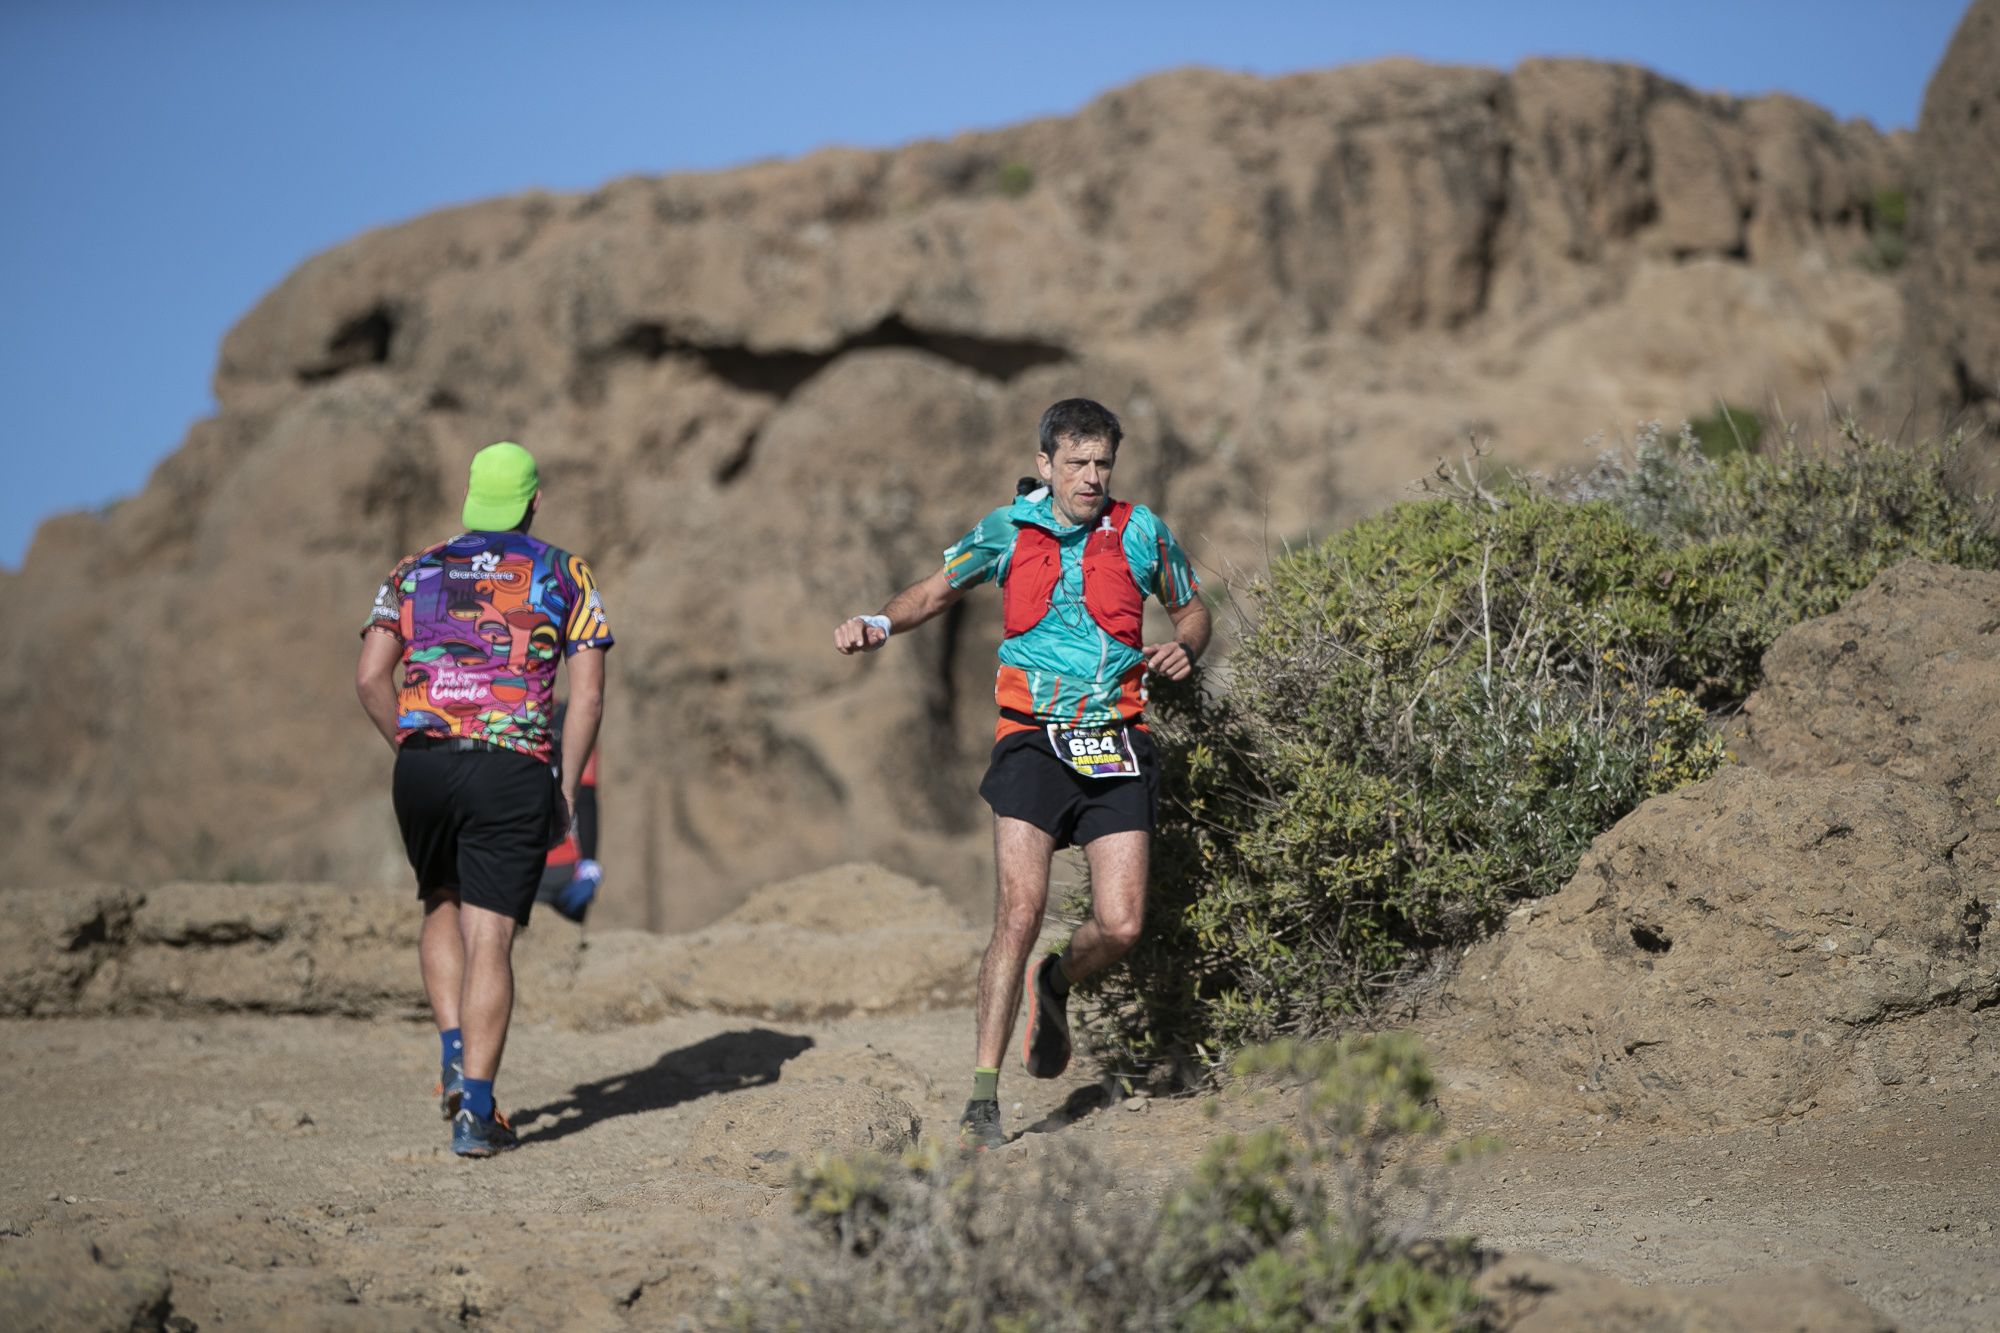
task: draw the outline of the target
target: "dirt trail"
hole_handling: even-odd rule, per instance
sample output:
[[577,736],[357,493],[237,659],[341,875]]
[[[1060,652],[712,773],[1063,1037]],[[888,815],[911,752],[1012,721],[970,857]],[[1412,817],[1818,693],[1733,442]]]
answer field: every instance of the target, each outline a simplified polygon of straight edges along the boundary
[[[171,1315],[202,1327],[420,1328],[467,1321],[490,1327],[671,1327],[740,1264],[795,1242],[785,1225],[786,1144],[727,1146],[740,1112],[754,1140],[757,1099],[784,1095],[795,1142],[819,1107],[864,1084],[909,1104],[929,1132],[947,1127],[958,1107],[969,1011],[947,1011],[799,1025],[693,1014],[591,1034],[532,1024],[514,1034],[500,1091],[524,1133],[522,1150],[486,1163],[454,1160],[427,1089],[435,1038],[418,1023],[327,1018],[62,1019],[0,1022],[8,1078],[0,1093],[0,1139],[9,1145],[0,1184],[0,1267],[42,1265],[75,1292],[138,1291],[165,1270]],[[1720,1136],[1657,1135],[1615,1126],[1510,1122],[1458,1107],[1458,1125],[1506,1137],[1513,1146],[1460,1177],[1461,1227],[1499,1250],[1538,1252],[1640,1282],[1689,1283],[1814,1264],[1906,1329],[1969,1330],[2000,1327],[1999,1104],[1991,1088],[1924,1086],[1859,1111]],[[1044,1084],[1008,1073],[1009,1129],[1029,1131],[1006,1152],[1031,1156],[1052,1132],[1081,1138],[1120,1164],[1134,1194],[1153,1195],[1198,1153],[1219,1123],[1190,1102],[1106,1103],[1088,1070]],[[1221,1124],[1260,1114],[1232,1099]],[[90,1264],[82,1240],[123,1267]]]
[[1500,1135],[1511,1147],[1459,1175],[1456,1193],[1463,1205],[1462,1228],[1496,1251],[1532,1251],[1636,1282],[1705,1283],[1809,1265],[1823,1271],[1904,1329],[1985,1330],[2000,1328],[2000,1189],[1991,1165],[2000,1158],[2000,1095],[1989,1085],[1920,1087],[1866,1109],[1711,1135],[1604,1129],[1588,1122],[1552,1128],[1485,1118],[1467,1107],[1455,1126]]

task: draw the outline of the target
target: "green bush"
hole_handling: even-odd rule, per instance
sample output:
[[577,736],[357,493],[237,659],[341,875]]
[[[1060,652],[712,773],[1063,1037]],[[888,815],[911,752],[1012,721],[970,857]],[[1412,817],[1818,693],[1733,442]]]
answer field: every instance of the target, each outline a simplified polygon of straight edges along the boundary
[[1862,266],[1878,272],[1890,272],[1899,268],[1907,261],[1909,250],[1907,231],[1908,217],[1908,194],[1901,187],[1884,187],[1875,193],[1866,212],[1869,239],[1857,257]]
[[[1216,1138],[1193,1171],[1153,1208],[1111,1206],[1117,1182],[1108,1167],[1084,1151],[1064,1148],[1024,1162],[946,1158],[934,1149],[891,1162],[876,1156],[825,1157],[799,1173],[793,1199],[808,1227],[834,1242],[805,1246],[780,1270],[753,1274],[723,1300],[710,1325],[737,1329],[888,1330],[1181,1330],[1185,1333],[1288,1333],[1312,1329],[1440,1331],[1473,1327],[1479,1311],[1470,1243],[1432,1238],[1442,1196],[1434,1176],[1388,1163],[1440,1135],[1427,1064],[1415,1040],[1399,1034],[1319,1046],[1284,1044],[1246,1054],[1237,1072],[1297,1092],[1296,1124]],[[1413,1210],[1395,1219],[1382,1200],[1392,1186]]]
[[998,192],[1007,198],[1020,198],[1031,190],[1035,181],[1034,171],[1026,162],[1011,160],[1000,165],[995,171],[994,184]]
[[1741,671],[1728,608],[1749,593],[1727,570],[1709,570],[1626,520],[1610,505],[1525,496],[1496,509],[1446,498],[1401,505],[1318,546],[1280,558],[1250,594],[1259,614],[1233,652],[1228,697],[1159,691],[1155,727],[1176,797],[1161,824],[1148,929],[1124,967],[1098,978],[1090,1031],[1125,1063],[1183,1059],[1211,1068],[1231,1051],[1280,1035],[1323,1033],[1420,967],[1435,948],[1476,937],[1516,898],[1548,892],[1563,882],[1589,839],[1647,796],[1713,770],[1723,758],[1690,685]]
[[[1977,568],[2000,567],[2000,552],[1989,498],[1969,494],[1962,437],[1906,445],[1871,437],[1847,422],[1829,447],[1811,448],[1790,439],[1758,456],[1708,460],[1688,447],[1687,437],[1668,443],[1655,431],[1642,437],[1630,460],[1604,464],[1573,493],[1610,500],[1632,523],[1685,551],[1708,553],[1730,560],[1755,596],[1733,609],[1739,638],[1761,650],[1793,624],[1829,613],[1894,562],[1913,557]],[[1757,684],[1755,671],[1733,691],[1739,697]]]
[[1764,423],[1760,415],[1747,408],[1719,403],[1716,412],[1691,420],[1689,430],[1700,453],[1709,459],[1718,460],[1735,454],[1754,452],[1763,434]]
[[1727,757],[1705,714],[1738,703],[1758,682],[1762,653],[1786,627],[1829,610],[1891,562],[1911,555],[1993,568],[2000,556],[1980,509],[1952,490],[1953,446],[1905,449],[1856,437],[1823,454],[1796,447],[1709,461],[1688,436],[1669,444],[1651,433],[1628,461],[1605,465],[1561,495],[1485,492],[1405,504],[1279,561],[1248,592],[1247,623],[1228,664],[1229,690],[1158,689],[1153,723],[1172,791],[1159,832],[1147,929],[1126,965],[1092,980],[1085,1031],[1119,1069],[1200,1077],[1247,1044],[1332,1031],[1410,985],[1445,955],[1487,931],[1513,902],[1559,888],[1590,841],[1647,797],[1711,774]]

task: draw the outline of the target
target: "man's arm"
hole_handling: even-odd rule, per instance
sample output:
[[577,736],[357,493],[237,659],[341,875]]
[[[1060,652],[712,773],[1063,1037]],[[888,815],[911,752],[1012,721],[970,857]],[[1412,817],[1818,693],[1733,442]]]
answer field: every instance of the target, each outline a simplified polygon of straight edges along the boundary
[[562,734],[561,776],[563,797],[569,810],[574,812],[581,778],[598,734],[603,712],[606,648],[592,647],[578,650],[568,658],[568,694]]
[[1193,664],[1205,651],[1210,641],[1212,630],[1211,617],[1198,593],[1179,607],[1168,607],[1168,613],[1174,624],[1175,638],[1170,642],[1145,646],[1143,650],[1151,669],[1174,681],[1185,680],[1191,673]]
[[879,614],[891,623],[888,632],[858,616],[850,618],[835,628],[834,641],[837,650],[846,655],[879,649],[891,632],[903,632],[929,621],[963,598],[967,589],[952,586],[944,570],[940,569],[925,579],[903,590],[890,599]]
[[401,640],[383,628],[365,633],[356,672],[356,691],[362,707],[392,749],[396,746],[398,711],[394,675],[401,661],[403,646]]

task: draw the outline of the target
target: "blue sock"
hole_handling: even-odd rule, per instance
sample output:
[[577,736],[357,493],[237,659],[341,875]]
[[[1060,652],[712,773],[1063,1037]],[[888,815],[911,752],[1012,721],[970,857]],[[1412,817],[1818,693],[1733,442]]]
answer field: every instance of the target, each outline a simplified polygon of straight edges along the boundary
[[440,1031],[440,1036],[442,1052],[440,1064],[448,1066],[454,1058],[462,1058],[462,1036],[459,1028]]
[[484,1119],[493,1119],[495,1107],[493,1092],[493,1081],[465,1078],[461,1107]]

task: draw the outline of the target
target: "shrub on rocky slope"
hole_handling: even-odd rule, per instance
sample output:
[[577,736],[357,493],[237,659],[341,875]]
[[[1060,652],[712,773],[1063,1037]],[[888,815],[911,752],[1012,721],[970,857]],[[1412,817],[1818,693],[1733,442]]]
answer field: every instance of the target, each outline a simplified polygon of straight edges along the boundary
[[1643,437],[1634,456],[1555,491],[1469,492],[1404,505],[1276,562],[1247,592],[1246,629],[1232,660],[1229,691],[1166,691],[1156,712],[1175,794],[1162,829],[1149,930],[1127,965],[1098,981],[1092,1036],[1127,1068],[1215,1068],[1229,1051],[1282,1034],[1324,1033],[1404,986],[1441,952],[1484,935],[1513,903],[1559,889],[1590,842],[1647,798],[1714,773],[1726,756],[1703,711],[1736,706],[1759,683],[1762,654],[1788,626],[1832,609],[1886,566],[1910,555],[1992,568],[2000,559],[1982,504],[1955,488],[1956,445],[1901,448],[1850,433],[1830,449],[1783,448],[1711,463],[1688,442]]

